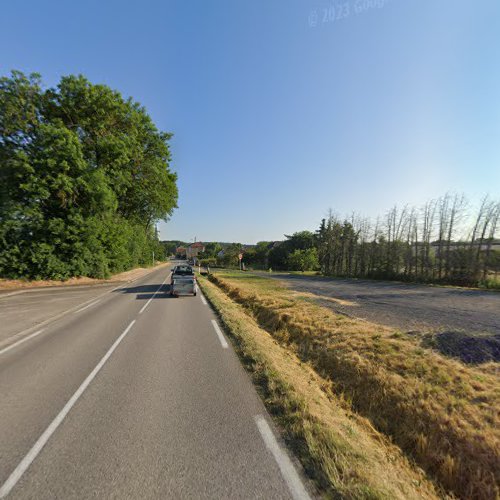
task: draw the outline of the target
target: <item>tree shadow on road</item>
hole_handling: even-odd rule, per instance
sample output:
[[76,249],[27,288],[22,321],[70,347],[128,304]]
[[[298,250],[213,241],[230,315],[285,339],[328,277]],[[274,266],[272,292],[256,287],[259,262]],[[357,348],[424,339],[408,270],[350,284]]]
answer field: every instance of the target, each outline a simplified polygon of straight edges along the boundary
[[114,291],[114,293],[131,294],[136,294],[136,300],[149,300],[150,298],[161,299],[171,298],[170,291],[170,284],[149,284],[147,285],[143,285],[124,288],[119,289]]

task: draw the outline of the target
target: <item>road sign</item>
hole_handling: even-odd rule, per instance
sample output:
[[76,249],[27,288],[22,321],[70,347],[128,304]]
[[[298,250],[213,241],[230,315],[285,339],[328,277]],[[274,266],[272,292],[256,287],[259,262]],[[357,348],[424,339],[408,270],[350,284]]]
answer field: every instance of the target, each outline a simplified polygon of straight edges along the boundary
[[241,261],[243,257],[243,255],[241,252],[238,256],[239,260]]

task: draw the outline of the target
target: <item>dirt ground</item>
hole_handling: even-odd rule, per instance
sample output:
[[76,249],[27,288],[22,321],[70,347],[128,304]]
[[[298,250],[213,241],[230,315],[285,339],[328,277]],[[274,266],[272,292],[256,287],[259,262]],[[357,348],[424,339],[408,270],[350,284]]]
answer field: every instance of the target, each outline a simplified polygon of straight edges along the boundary
[[464,362],[475,363],[490,361],[500,361],[500,293],[451,287],[440,287],[369,280],[339,279],[276,273],[262,274],[280,280],[292,289],[309,297],[341,314],[396,328],[411,335],[421,337],[423,343],[451,356],[458,357]]

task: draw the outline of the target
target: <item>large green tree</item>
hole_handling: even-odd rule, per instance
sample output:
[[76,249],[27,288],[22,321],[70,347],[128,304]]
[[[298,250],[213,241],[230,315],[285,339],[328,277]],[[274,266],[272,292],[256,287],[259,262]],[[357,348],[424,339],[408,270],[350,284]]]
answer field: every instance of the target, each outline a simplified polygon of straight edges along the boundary
[[285,235],[287,239],[280,243],[275,245],[269,252],[267,261],[270,267],[274,269],[290,269],[288,258],[295,250],[308,250],[315,247],[316,243],[316,238],[315,234],[309,231],[301,231],[295,233],[292,235]]
[[169,217],[176,206],[177,198],[176,175],[170,171],[169,134],[159,131],[143,107],[104,85],[94,85],[82,76],[63,77],[56,88],[43,89],[39,74],[27,76],[17,71],[0,80],[0,276],[9,277],[46,278],[64,278],[81,275],[100,276],[150,262],[152,253],[160,249],[154,229],[155,221]]

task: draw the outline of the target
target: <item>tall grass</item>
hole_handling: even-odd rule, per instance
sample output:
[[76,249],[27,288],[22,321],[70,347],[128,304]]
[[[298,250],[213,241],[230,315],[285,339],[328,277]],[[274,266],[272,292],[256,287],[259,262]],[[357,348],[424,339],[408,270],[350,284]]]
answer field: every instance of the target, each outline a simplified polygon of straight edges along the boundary
[[249,372],[269,412],[278,424],[282,437],[302,463],[305,473],[314,483],[321,497],[327,499],[368,500],[435,500],[441,497],[440,493],[420,469],[406,459],[398,448],[377,432],[369,422],[351,411],[346,403],[332,394],[329,383],[288,349],[278,344],[268,332],[260,328],[243,306],[230,299],[222,290],[202,277],[199,282],[206,297],[219,313],[220,319],[231,339],[233,345],[243,364]]
[[470,367],[422,348],[414,341],[387,328],[339,316],[325,308],[291,295],[287,289],[264,278],[236,273],[211,278],[221,289],[251,312],[260,325],[282,344],[295,351],[302,360],[307,361],[318,373],[332,381],[335,393],[352,402],[353,410],[369,419],[376,429],[387,435],[448,491],[462,498],[473,499],[493,499],[499,496],[500,468],[500,395],[499,378],[493,363],[483,369]]

